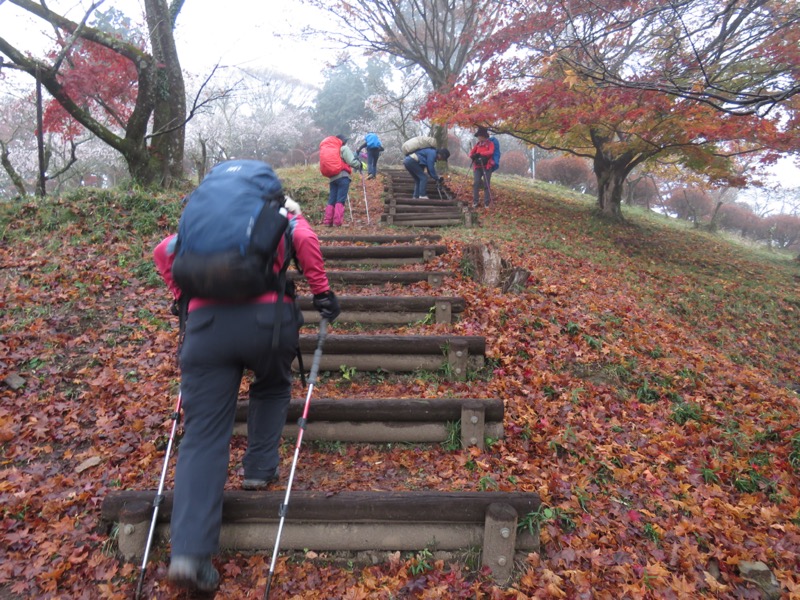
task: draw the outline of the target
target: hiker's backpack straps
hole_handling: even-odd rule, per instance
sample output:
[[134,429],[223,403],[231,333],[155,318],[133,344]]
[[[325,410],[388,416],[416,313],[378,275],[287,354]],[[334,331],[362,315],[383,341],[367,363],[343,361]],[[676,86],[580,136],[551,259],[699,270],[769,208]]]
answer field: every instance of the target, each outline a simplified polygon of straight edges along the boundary
[[[287,270],[293,259],[296,261],[293,245],[293,240],[294,222],[290,221],[289,225],[286,229],[284,235],[284,250],[282,263],[276,276],[278,289],[275,314],[275,324],[273,331],[272,349],[275,350],[278,346],[283,310],[285,302],[285,296],[289,295],[294,303],[296,295],[295,283],[292,281],[287,282]],[[273,266],[269,264],[268,268],[272,270]]]

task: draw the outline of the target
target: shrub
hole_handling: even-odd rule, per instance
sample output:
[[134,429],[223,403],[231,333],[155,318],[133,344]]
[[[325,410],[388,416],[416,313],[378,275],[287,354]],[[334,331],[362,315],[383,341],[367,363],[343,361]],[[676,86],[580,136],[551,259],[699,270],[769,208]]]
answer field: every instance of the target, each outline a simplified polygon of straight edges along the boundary
[[596,179],[588,162],[584,159],[572,156],[560,156],[555,158],[539,160],[536,164],[536,178],[551,183],[556,183],[581,192],[591,192],[596,190]]
[[530,164],[528,156],[524,152],[517,150],[509,150],[511,151],[501,153],[500,166],[499,172],[523,176],[529,176],[530,172]]
[[696,223],[711,216],[717,202],[703,190],[691,188],[680,188],[672,191],[667,201],[667,205],[679,218],[691,221]]

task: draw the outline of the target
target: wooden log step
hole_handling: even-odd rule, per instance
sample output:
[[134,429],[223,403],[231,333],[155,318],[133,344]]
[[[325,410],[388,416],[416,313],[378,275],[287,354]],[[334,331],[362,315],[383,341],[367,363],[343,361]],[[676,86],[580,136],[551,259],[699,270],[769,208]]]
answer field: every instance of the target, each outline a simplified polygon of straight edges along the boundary
[[[388,324],[404,324],[416,322],[432,318],[437,323],[451,323],[454,316],[463,312],[465,308],[465,300],[459,297],[405,296],[386,297],[382,296],[337,296],[342,312],[337,322],[373,324],[383,323]],[[313,299],[310,295],[297,298],[306,323],[319,323],[320,315],[313,306]]]
[[429,243],[434,243],[442,240],[442,236],[435,234],[414,234],[410,235],[326,235],[318,237],[321,242],[337,242],[356,243],[379,244],[414,243],[421,241]]
[[[453,276],[451,272],[441,271],[350,271],[343,271],[327,270],[327,276],[330,282],[341,285],[380,285],[388,283],[394,283],[404,285],[409,285],[423,282],[427,282],[433,287],[441,286],[445,278]],[[288,271],[288,279],[301,279],[301,275],[295,271]]]
[[[328,334],[324,343],[324,353],[373,354],[401,354],[413,355],[423,353],[436,353],[440,354],[447,348],[453,346],[464,346],[471,354],[484,355],[486,348],[485,338],[481,336],[435,335],[370,335]],[[313,353],[317,346],[318,336],[314,334],[300,334],[300,351]]]
[[[426,190],[427,201],[428,200],[433,200],[440,201],[451,200],[454,198],[454,194],[450,193],[449,194],[443,189],[441,195],[437,188],[436,188]],[[399,199],[420,200],[420,198],[413,198],[414,190],[410,187],[408,188],[399,188],[393,189],[390,195],[393,198]],[[422,198],[421,200],[425,201],[426,199]]]
[[436,214],[423,214],[415,213],[413,214],[389,215],[385,214],[381,216],[381,222],[391,225],[410,227],[414,226],[425,227],[436,227],[456,225],[463,225],[465,222],[465,218],[460,212],[458,216],[454,214],[446,214],[442,215]]
[[[487,507],[498,502],[510,505],[523,515],[536,510],[541,502],[536,494],[527,492],[446,492],[432,490],[401,492],[342,491],[331,494],[321,491],[293,490],[286,521],[364,522],[483,523]],[[250,491],[226,490],[223,502],[223,521],[228,522],[276,522],[280,519],[278,509],[286,494],[279,491]],[[155,491],[119,491],[112,491],[104,498],[101,508],[101,520],[108,522],[136,519],[146,516],[150,518]],[[167,491],[157,517],[162,523],[170,520],[174,494]]]
[[[314,398],[311,402],[308,421],[335,421],[358,422],[387,421],[415,423],[432,421],[455,422],[462,418],[464,407],[483,411],[486,422],[502,422],[504,417],[504,404],[502,399],[492,398]],[[295,423],[302,415],[306,398],[296,398],[291,400],[287,416],[287,423]],[[237,402],[236,421],[246,421],[249,401],[244,399]]]
[[[458,426],[462,447],[477,446],[483,450],[486,438],[499,439],[503,437],[504,405],[502,399],[446,398],[424,399],[406,398],[384,399],[330,399],[322,398],[313,400],[304,437],[313,440],[377,443],[442,443],[451,439],[453,426]],[[296,438],[298,431],[297,420],[301,417],[305,400],[293,399],[290,404],[287,419],[283,432],[284,438]],[[238,402],[233,434],[247,436],[248,400]]]
[[422,220],[431,222],[436,221],[444,221],[457,220],[463,223],[464,217],[464,213],[460,210],[449,210],[445,212],[427,211],[418,210],[414,212],[390,214],[384,213],[381,216],[381,221],[392,221],[395,223],[403,223],[407,221],[418,221]]
[[323,257],[327,260],[339,260],[343,259],[362,260],[374,258],[381,259],[405,259],[410,258],[427,260],[446,253],[447,249],[445,245],[377,245],[375,246],[322,246]]
[[385,199],[385,205],[392,206],[394,205],[399,206],[403,205],[408,206],[432,206],[453,207],[462,206],[461,202],[455,200],[423,199],[407,197],[393,197]]
[[431,219],[421,218],[413,220],[406,220],[396,221],[392,220],[395,216],[391,215],[386,219],[381,220],[388,225],[393,225],[401,227],[438,227],[461,226],[471,226],[471,220],[468,224],[463,218],[441,219]]
[[[479,336],[456,336],[328,335],[320,362],[320,371],[345,374],[350,368],[356,372],[390,372],[441,371],[447,379],[465,381],[469,370],[480,370],[484,365],[485,339]],[[301,334],[300,339],[300,348],[304,366],[311,365],[317,342],[317,335]],[[294,368],[299,369],[299,361],[295,359]]]
[[[489,568],[498,580],[511,578],[515,554],[539,551],[539,537],[524,529],[518,531],[518,522],[541,508],[541,501],[537,494],[529,492],[456,492],[418,491],[408,492],[344,491],[336,492],[292,490],[281,538],[281,550],[348,551],[414,551],[433,546],[438,552],[481,548],[481,564]],[[221,545],[224,550],[272,552],[286,491],[257,492],[228,490],[223,495]],[[100,519],[108,525],[118,524],[118,547],[125,560],[137,561],[143,556],[152,518],[156,490],[144,491],[112,491],[103,499]],[[159,504],[155,544],[164,543],[169,537],[169,526],[174,496],[172,492],[165,492]]]
[[463,211],[461,206],[453,205],[444,206],[436,205],[417,205],[395,204],[389,204],[385,206],[384,214],[394,214],[398,215],[408,213],[416,213],[435,216],[441,214],[453,214],[460,215]]

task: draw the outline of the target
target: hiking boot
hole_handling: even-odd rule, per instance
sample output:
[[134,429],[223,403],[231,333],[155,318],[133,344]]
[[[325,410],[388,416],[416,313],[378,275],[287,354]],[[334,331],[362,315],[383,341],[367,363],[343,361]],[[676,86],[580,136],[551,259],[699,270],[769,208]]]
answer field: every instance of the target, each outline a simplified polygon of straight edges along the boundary
[[264,490],[268,488],[272,483],[278,480],[278,475],[276,474],[266,479],[250,478],[245,478],[242,483],[242,489],[247,490],[255,491],[256,490]]
[[220,577],[218,572],[213,566],[210,557],[182,556],[176,556],[171,559],[168,574],[169,581],[181,587],[202,592],[215,592],[219,586]]

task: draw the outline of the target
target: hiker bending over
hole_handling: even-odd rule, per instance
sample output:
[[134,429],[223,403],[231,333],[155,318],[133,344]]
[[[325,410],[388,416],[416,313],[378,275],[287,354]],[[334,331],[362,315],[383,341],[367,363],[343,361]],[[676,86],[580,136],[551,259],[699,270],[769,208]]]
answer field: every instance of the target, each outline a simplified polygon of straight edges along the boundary
[[[294,201],[284,197],[281,183],[267,164],[260,161],[240,160],[219,163],[187,199],[177,235],[168,236],[153,250],[156,267],[176,301],[180,301],[186,333],[180,349],[181,394],[184,417],[184,434],[178,455],[171,523],[171,559],[167,578],[178,585],[205,592],[216,590],[220,577],[210,558],[218,551],[222,517],[223,490],[227,479],[231,438],[241,380],[245,369],[252,371],[247,422],[248,445],[243,461],[245,489],[264,489],[279,477],[279,441],[286,421],[291,389],[291,366],[297,352],[302,315],[294,301],[294,284],[286,281],[284,268],[291,253],[299,264],[314,296],[314,307],[331,322],[339,314],[338,301],[330,289],[318,238]],[[263,262],[254,272],[260,280],[232,285],[236,275],[224,271],[230,260],[249,260],[254,257],[272,259],[272,274],[266,275]],[[240,219],[248,229],[249,243],[232,242]],[[195,281],[199,286],[214,284],[205,292],[213,297],[187,296]],[[211,249],[212,238],[228,239]],[[247,205],[259,212],[256,219]],[[240,248],[247,246],[245,259]]]
[[414,185],[413,198],[428,199],[427,192],[428,176],[441,183],[445,179],[438,175],[435,168],[435,164],[437,160],[448,161],[450,154],[449,149],[443,148],[438,150],[432,147],[428,147],[414,151],[406,156],[403,163],[405,168],[411,175],[414,180]]

